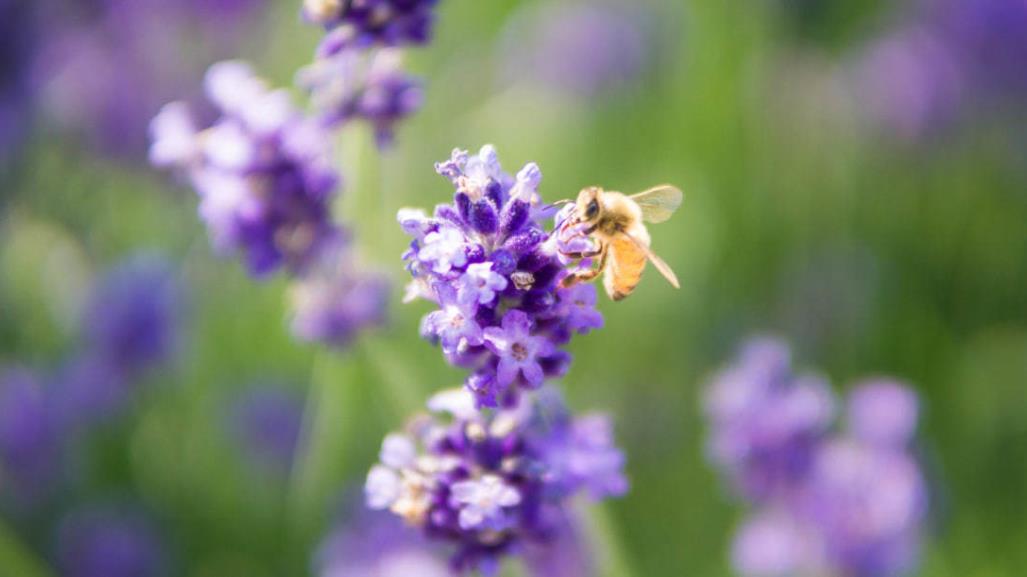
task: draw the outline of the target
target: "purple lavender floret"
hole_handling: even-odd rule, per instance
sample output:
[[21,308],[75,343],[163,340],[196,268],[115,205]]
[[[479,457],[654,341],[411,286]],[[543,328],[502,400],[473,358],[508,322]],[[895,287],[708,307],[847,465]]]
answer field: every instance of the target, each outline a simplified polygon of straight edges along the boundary
[[428,402],[435,415],[413,420],[406,433],[389,434],[383,444],[379,463],[370,470],[364,490],[370,508],[388,509],[431,537],[456,547],[450,561],[455,570],[494,574],[504,556],[536,547],[552,546],[565,524],[567,500],[584,491],[594,499],[622,495],[628,488],[622,472],[624,456],[612,444],[609,425],[601,415],[573,420],[557,396],[541,390],[538,395],[522,396],[519,407],[486,413],[477,411],[471,394],[466,389],[441,392]]
[[379,148],[385,148],[393,143],[396,124],[419,110],[423,101],[423,91],[420,80],[404,71],[400,50],[386,49],[369,56],[354,50],[344,50],[332,55],[321,56],[312,64],[299,72],[298,83],[310,91],[315,108],[320,111],[322,121],[329,127],[336,127],[354,120],[363,120],[373,127]]
[[321,53],[330,53],[349,46],[366,47],[374,45],[393,46],[426,44],[431,39],[435,7],[439,0],[304,0],[303,15],[308,22],[324,26],[328,31],[320,49]]
[[283,266],[293,272],[303,272],[324,246],[337,240],[341,233],[330,219],[330,204],[340,178],[331,166],[330,138],[318,122],[297,112],[285,91],[273,91],[243,62],[230,61],[213,65],[207,73],[205,85],[208,98],[222,115],[214,124],[200,131],[183,103],[171,103],[151,123],[151,162],[158,167],[177,169],[189,179],[200,196],[200,215],[207,225],[214,245],[224,252],[241,253],[252,275],[266,276]]
[[827,383],[816,377],[794,375],[790,365],[790,352],[784,343],[770,339],[757,339],[744,346],[736,362],[715,376],[705,394],[704,405],[711,427],[708,449],[710,459],[725,472],[736,489],[749,499],[758,502],[778,497],[792,490],[797,480],[806,474],[811,464],[814,449],[826,434],[834,416],[834,400]]
[[847,403],[846,423],[849,434],[860,441],[885,447],[903,447],[909,444],[914,437],[919,416],[919,401],[916,395],[911,389],[899,382],[887,379],[877,379],[861,383],[850,394]]
[[152,520],[142,512],[132,507],[89,506],[72,512],[63,519],[58,530],[57,541],[57,563],[63,577],[158,577],[170,574],[164,544]]
[[484,146],[476,156],[456,149],[450,160],[436,164],[436,172],[450,180],[456,189],[453,204],[439,204],[431,217],[416,209],[402,209],[397,216],[402,229],[414,239],[403,258],[414,279],[408,289],[408,300],[422,298],[436,303],[440,309],[427,315],[422,323],[422,335],[439,345],[450,364],[473,370],[465,383],[481,406],[513,405],[522,390],[538,389],[546,379],[563,375],[571,358],[561,347],[574,335],[602,326],[602,317],[595,309],[595,288],[590,284],[561,289],[558,282],[568,273],[557,249],[557,239],[543,228],[541,221],[547,215],[537,191],[542,176],[536,164],[530,162],[515,177],[503,171],[493,146]]
[[788,511],[772,508],[768,508],[753,515],[745,521],[735,534],[731,555],[731,562],[737,573],[745,577],[794,577],[802,573],[815,557],[815,538],[807,533],[807,528],[795,520]]
[[57,427],[40,379],[30,371],[14,367],[0,369],[0,498],[7,504],[17,506],[29,504],[44,495],[57,479],[61,450]]

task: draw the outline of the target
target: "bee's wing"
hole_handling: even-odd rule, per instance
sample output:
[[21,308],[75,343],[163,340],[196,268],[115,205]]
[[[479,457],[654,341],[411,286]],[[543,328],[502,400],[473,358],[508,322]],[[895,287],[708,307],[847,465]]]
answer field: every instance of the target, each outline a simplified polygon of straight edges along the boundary
[[643,220],[654,223],[659,223],[668,220],[681,204],[683,199],[683,194],[681,190],[671,185],[660,185],[628,197],[641,207]]
[[644,253],[649,260],[674,288],[680,289],[680,284],[675,274],[668,264],[653,252],[650,248],[630,234],[625,233],[625,236],[633,241],[636,246]]

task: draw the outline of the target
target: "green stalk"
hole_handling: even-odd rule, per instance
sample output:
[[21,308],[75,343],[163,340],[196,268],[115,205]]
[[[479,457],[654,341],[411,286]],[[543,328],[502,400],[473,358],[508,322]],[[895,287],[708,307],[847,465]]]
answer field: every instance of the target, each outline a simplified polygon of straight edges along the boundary
[[20,577],[54,577],[54,575],[44,562],[25,546],[9,527],[0,518],[0,565],[3,569],[3,576],[9,575]]
[[633,577],[635,574],[622,543],[615,528],[615,523],[606,504],[596,504],[580,508],[583,521],[584,529],[589,540],[592,551],[594,551],[599,573],[603,577]]
[[351,424],[356,396],[355,391],[361,379],[361,365],[356,355],[325,351],[318,354],[313,367],[311,385],[303,418],[302,451],[297,457],[292,473],[287,501],[290,525],[302,543],[313,538],[329,516],[328,506],[343,485],[347,465],[347,444],[353,440]]

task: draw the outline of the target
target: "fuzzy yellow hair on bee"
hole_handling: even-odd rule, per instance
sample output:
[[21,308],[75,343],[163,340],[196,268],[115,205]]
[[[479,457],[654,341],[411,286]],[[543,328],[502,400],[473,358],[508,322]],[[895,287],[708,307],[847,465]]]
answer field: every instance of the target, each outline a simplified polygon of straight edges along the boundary
[[594,240],[595,250],[587,253],[563,253],[573,258],[597,258],[597,265],[589,270],[568,275],[562,282],[565,287],[592,280],[603,274],[603,285],[609,297],[616,302],[632,294],[639,282],[647,262],[651,262],[662,275],[676,288],[680,288],[677,277],[668,265],[650,249],[651,239],[645,223],[660,223],[668,220],[679,207],[683,199],[682,190],[670,185],[660,185],[630,196],[593,186],[580,191],[571,212],[561,228],[562,232],[571,227],[582,227],[582,233]]

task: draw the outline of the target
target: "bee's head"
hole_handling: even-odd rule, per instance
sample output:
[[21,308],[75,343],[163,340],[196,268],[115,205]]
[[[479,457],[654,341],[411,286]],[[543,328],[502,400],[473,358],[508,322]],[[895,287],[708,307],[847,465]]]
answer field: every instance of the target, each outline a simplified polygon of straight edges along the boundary
[[593,223],[600,217],[602,205],[601,200],[602,188],[593,186],[584,188],[580,191],[575,204],[575,211],[576,221],[580,223]]

